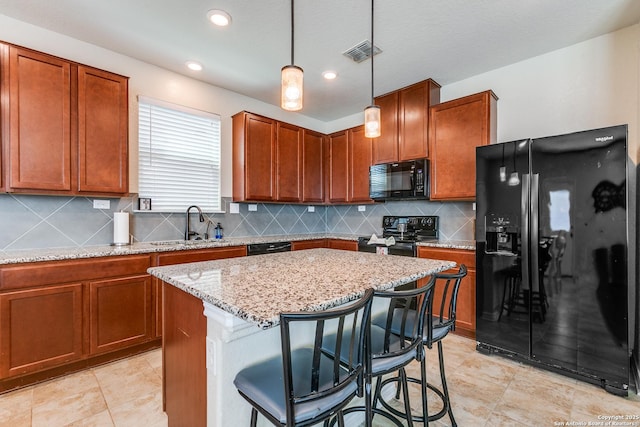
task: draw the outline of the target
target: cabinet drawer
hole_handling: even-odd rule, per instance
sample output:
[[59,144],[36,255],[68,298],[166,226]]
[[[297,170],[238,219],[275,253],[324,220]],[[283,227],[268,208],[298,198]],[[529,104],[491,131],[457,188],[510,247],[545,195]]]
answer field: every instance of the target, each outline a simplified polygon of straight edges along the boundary
[[157,265],[161,266],[166,265],[171,265],[185,263],[205,261],[229,258],[246,256],[246,246],[234,246],[232,247],[184,251],[173,252],[157,255]]
[[145,274],[151,263],[149,255],[134,255],[130,256],[94,258],[79,260],[22,264],[17,266],[0,268],[0,290],[23,288],[62,283],[75,282],[137,274]]
[[421,258],[425,258],[447,260],[455,261],[458,264],[464,264],[469,268],[474,269],[476,264],[475,257],[475,251],[459,249],[437,248],[418,246],[418,256]]

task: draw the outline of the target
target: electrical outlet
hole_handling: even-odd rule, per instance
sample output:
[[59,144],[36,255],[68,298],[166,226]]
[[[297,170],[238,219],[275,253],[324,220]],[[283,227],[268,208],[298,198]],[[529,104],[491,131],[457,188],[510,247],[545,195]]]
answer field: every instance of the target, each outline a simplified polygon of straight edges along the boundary
[[258,209],[258,205],[256,204],[249,204],[248,207],[248,211],[252,212],[256,212]]
[[308,206],[308,212],[315,212],[315,206]]
[[366,206],[364,205],[359,205],[358,208],[358,212],[365,212],[366,210]]
[[110,209],[110,200],[93,200],[93,208],[96,209]]
[[239,205],[240,204],[231,202],[229,205],[229,213],[232,214],[239,214]]

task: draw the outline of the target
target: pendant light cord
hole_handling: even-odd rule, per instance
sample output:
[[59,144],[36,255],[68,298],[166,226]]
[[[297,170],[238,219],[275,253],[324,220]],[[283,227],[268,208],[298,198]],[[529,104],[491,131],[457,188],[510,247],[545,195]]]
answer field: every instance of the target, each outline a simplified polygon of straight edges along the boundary
[[371,105],[374,105],[374,0],[372,0],[371,3]]
[[291,65],[294,65],[294,0],[291,0]]

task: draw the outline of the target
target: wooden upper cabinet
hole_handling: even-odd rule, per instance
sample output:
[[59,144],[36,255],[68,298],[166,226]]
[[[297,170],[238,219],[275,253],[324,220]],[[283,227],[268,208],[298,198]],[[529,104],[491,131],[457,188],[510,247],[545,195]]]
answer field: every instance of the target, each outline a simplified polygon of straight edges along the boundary
[[276,121],[271,119],[250,113],[241,112],[233,116],[233,201],[275,201],[275,155]]
[[299,202],[301,199],[301,180],[302,142],[303,130],[296,126],[285,123],[278,122],[276,126],[277,131],[276,136],[276,200],[287,202]]
[[9,86],[8,90],[9,98],[9,142],[8,175],[7,184],[10,190],[51,190],[68,192],[72,190],[72,142],[71,115],[71,64],[61,59],[29,50],[10,46],[8,62]]
[[379,97],[375,99],[375,104],[380,107],[381,121],[381,136],[373,140],[373,163],[378,164],[395,162],[399,160],[398,151],[398,106],[399,94],[397,91]]
[[302,156],[302,202],[307,203],[324,203],[324,181],[325,175],[324,171],[325,145],[325,139],[323,134],[304,129],[303,133]]
[[128,78],[83,66],[78,66],[78,149],[79,179],[78,188],[79,192],[100,193],[127,193],[128,189]]
[[369,193],[369,171],[372,164],[372,139],[364,137],[364,125],[349,129],[349,176],[350,188],[348,202],[372,202]]
[[364,130],[363,125],[335,133],[329,136],[329,202],[333,203],[366,202],[371,202],[369,195],[369,169],[372,159],[372,140],[364,137]]
[[343,202],[347,202],[349,194],[349,182],[348,178],[349,170],[349,146],[348,131],[344,130],[330,135],[328,139],[328,180],[328,198],[330,203]]
[[121,196],[128,192],[128,78],[81,65],[56,57],[15,46],[9,46],[0,51],[2,98],[7,100],[2,111],[2,142],[5,147],[4,187],[8,192],[39,194],[88,194]]
[[490,144],[496,142],[497,110],[497,97],[491,90],[442,103],[432,107],[430,111],[430,137],[429,135],[431,166],[431,200],[475,200],[475,183],[476,169],[475,165],[476,147]]
[[378,164],[410,160],[429,157],[428,143],[429,117],[429,107],[440,102],[440,85],[432,80],[427,80],[414,84],[393,92],[376,98],[375,103],[381,107],[381,122],[382,135],[374,140],[373,147],[373,164]]
[[429,157],[428,146],[429,107],[440,102],[440,86],[429,78],[428,80],[412,85],[400,90],[399,97],[398,123],[399,133],[398,143],[399,145],[399,161]]

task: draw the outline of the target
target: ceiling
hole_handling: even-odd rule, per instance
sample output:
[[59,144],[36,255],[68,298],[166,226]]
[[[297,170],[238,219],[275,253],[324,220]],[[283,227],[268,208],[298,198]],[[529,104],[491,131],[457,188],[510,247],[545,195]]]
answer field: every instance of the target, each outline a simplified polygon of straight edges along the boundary
[[[274,105],[279,105],[280,68],[290,63],[290,1],[284,0],[0,0],[1,14],[76,38]],[[375,96],[380,95],[430,77],[443,86],[493,69],[568,46],[640,22],[640,0],[376,0],[374,42],[383,52],[375,57]],[[341,53],[370,37],[371,0],[298,0],[295,4],[295,64],[304,69],[305,101],[301,114],[326,122],[356,114],[370,103],[371,80],[369,60],[357,64]],[[226,10],[232,17],[231,25],[224,28],[215,27],[206,20],[207,11],[214,8]],[[187,70],[184,63],[192,59],[203,64],[204,70],[198,73]],[[329,69],[336,71],[339,77],[333,81],[325,81],[320,74]]]

